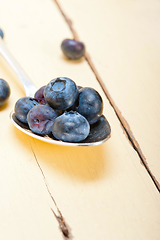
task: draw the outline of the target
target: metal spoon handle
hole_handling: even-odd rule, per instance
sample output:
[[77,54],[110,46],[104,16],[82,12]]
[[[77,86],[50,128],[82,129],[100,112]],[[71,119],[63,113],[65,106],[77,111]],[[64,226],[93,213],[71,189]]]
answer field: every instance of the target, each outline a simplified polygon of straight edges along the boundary
[[31,80],[24,71],[21,67],[8,50],[5,45],[1,37],[0,38],[0,53],[3,57],[8,63],[17,75],[19,78],[24,88],[27,97],[28,96],[33,97],[35,92],[37,91],[37,89],[35,85],[33,84]]

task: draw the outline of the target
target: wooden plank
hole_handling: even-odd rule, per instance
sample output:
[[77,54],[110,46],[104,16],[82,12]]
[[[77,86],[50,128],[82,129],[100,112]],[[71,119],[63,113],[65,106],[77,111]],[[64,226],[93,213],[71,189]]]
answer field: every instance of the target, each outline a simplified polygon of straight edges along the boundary
[[160,139],[160,129],[159,125],[160,113],[159,108],[160,100],[159,93],[160,83],[159,79],[160,49],[160,30],[159,26],[160,20],[159,14],[160,4],[158,0],[138,1],[109,1],[103,0],[99,1],[95,0],[91,1],[79,1],[67,0],[69,1],[60,0],[59,2],[67,15],[73,20],[73,26],[78,30],[78,34],[81,40],[85,42],[87,49],[98,72],[114,101],[120,110],[122,115],[127,121],[146,159],[149,168],[158,181],[160,181],[160,164],[159,160],[160,156],[160,149],[159,145]]
[[70,238],[78,240],[82,239],[86,240],[109,239],[144,239],[148,240],[159,239],[160,231],[160,204],[158,191],[144,168],[139,162],[139,158],[125,136],[117,118],[106,97],[85,60],[68,62],[60,51],[60,43],[64,38],[73,36],[53,1],[40,1],[8,0],[0,3],[1,13],[1,26],[5,33],[4,41],[9,49],[38,87],[48,83],[53,78],[59,76],[67,76],[75,80],[78,85],[91,86],[98,90],[104,99],[104,113],[111,125],[113,137],[104,144],[96,147],[65,147],[44,143],[23,134],[12,125],[9,118],[9,114],[18,98],[25,96],[18,79],[2,58],[0,58],[0,76],[8,81],[11,87],[11,95],[7,105],[1,108],[0,145],[1,154],[0,169],[0,185],[1,189],[0,208],[0,239],[7,240],[11,239],[40,240],[63,239],[57,220],[51,210],[52,209],[58,214],[55,204],[55,201],[64,218],[70,233]]

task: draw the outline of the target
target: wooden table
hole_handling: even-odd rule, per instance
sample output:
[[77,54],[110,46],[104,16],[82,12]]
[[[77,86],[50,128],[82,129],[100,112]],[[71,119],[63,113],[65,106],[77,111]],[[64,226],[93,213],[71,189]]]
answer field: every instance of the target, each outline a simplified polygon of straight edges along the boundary
[[[0,59],[0,77],[6,80],[11,88],[11,95],[7,104],[0,109],[1,120],[0,133],[0,160],[0,239],[5,240],[59,240],[64,239],[63,229],[67,227],[69,239],[84,240],[160,240],[160,234],[160,134],[160,79],[160,2],[156,0],[141,0],[137,1],[127,0],[114,1],[104,0],[83,0],[79,1],[73,0],[30,0],[26,1],[22,0],[0,0],[0,23],[5,35],[4,42],[10,51],[33,81],[38,88],[46,84],[52,79],[59,76],[70,77],[79,85],[93,87],[100,93],[104,101],[104,114],[111,125],[112,135],[108,141],[101,145],[93,147],[67,147],[44,143],[22,133],[11,124],[9,115],[16,101],[25,94],[18,78],[1,56]],[[80,60],[72,61],[65,58],[61,52],[60,45],[63,39],[74,37],[84,42],[86,46],[86,56]]]

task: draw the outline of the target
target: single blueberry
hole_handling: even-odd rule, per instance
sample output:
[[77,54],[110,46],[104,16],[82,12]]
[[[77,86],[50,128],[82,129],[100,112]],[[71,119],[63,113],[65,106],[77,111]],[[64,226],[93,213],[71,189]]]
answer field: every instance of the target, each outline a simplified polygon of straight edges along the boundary
[[47,102],[44,97],[44,90],[46,86],[42,86],[41,88],[37,90],[34,96],[35,100],[36,98],[40,104],[45,105]]
[[4,34],[1,28],[0,31],[0,37],[3,39],[4,38]]
[[58,115],[55,110],[53,110],[50,106],[44,105],[36,105],[28,112],[27,119],[29,127],[31,130],[33,132],[40,135],[48,135],[52,130],[52,126],[55,120]]
[[95,89],[87,87],[86,87],[79,89],[78,105],[76,109],[77,111],[78,112],[86,118],[90,124],[97,122],[102,114],[103,110],[103,103],[102,99],[100,95]]
[[64,52],[64,55],[71,59],[75,60],[76,59],[80,59],[83,55],[84,57],[85,49],[85,45],[81,42],[71,39],[66,39],[61,43],[61,47],[63,54]]
[[39,104],[37,100],[33,98],[29,97],[23,97],[21,98],[16,102],[14,110],[15,112],[15,114],[18,120],[24,123],[27,123],[27,115],[31,108]]
[[0,106],[4,105],[8,99],[10,95],[10,86],[9,85],[5,80],[1,79],[0,80]]
[[53,135],[56,139],[61,140],[67,142],[79,142],[85,139],[89,134],[90,130],[90,126],[88,122],[85,117],[84,117],[77,112],[75,111],[69,111],[71,112],[66,112],[61,115],[62,116],[57,117],[54,123],[53,122],[52,133]]
[[60,77],[52,80],[48,83],[44,90],[44,96],[48,104],[53,108],[57,110],[65,110],[69,108],[74,104],[78,97],[78,90],[76,85],[74,81],[68,78],[64,77]]

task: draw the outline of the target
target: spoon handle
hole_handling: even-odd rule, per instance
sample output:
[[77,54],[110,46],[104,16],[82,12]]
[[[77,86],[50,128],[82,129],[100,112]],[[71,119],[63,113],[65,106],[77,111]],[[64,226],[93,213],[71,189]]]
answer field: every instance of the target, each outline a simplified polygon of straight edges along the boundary
[[19,78],[24,88],[26,95],[27,96],[34,97],[34,93],[38,90],[37,89],[30,79],[21,67],[8,50],[5,45],[1,37],[0,38],[0,53],[3,57],[8,63],[17,75]]

